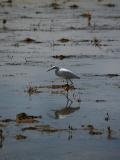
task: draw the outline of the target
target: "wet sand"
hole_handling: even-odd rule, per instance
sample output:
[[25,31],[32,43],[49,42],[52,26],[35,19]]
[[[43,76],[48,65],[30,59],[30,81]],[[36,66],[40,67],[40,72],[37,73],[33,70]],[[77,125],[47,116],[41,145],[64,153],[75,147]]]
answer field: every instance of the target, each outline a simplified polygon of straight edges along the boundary
[[[78,0],[74,1],[68,0],[55,1],[49,0],[34,0],[13,0],[7,1],[1,0],[0,3],[0,160],[19,160],[23,159],[30,160],[38,159],[47,160],[45,159],[60,160],[83,160],[120,159],[120,155],[119,151],[120,145],[120,106],[120,53],[120,11],[120,4],[119,0]],[[74,85],[67,85],[66,82],[55,76],[54,72],[46,72],[51,65],[56,65],[70,69],[80,77],[80,80],[74,80]]]

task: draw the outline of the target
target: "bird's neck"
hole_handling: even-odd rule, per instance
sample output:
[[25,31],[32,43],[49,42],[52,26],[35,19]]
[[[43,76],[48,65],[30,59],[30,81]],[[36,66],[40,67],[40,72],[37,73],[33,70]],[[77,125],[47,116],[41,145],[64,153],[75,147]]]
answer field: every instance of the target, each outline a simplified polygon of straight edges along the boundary
[[58,71],[59,69],[60,68],[56,67],[55,71]]

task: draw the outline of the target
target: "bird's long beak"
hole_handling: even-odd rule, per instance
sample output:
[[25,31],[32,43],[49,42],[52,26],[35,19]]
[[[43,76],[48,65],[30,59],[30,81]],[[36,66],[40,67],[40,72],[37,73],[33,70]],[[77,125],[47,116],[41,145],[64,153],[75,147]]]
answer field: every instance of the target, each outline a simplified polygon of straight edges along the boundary
[[47,72],[51,70],[52,69],[48,69]]
[[55,69],[55,66],[53,66],[47,70],[47,72],[52,70]]
[[47,72],[54,69],[54,67],[52,67],[48,69]]

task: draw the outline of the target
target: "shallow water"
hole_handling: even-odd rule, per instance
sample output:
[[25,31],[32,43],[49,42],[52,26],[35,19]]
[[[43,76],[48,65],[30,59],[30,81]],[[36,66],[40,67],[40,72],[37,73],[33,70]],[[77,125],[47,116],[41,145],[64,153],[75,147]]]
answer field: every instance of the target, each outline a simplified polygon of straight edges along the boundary
[[[1,160],[20,160],[22,154],[22,159],[34,160],[35,159],[56,159],[60,160],[71,159],[78,160],[82,159],[86,160],[90,159],[95,160],[107,159],[111,160],[120,158],[119,147],[120,149],[120,128],[119,124],[120,120],[120,106],[119,108],[120,100],[119,96],[120,94],[120,45],[120,11],[119,13],[120,5],[119,0],[105,1],[90,0],[62,1],[58,1],[58,8],[50,7],[52,1],[48,0],[44,1],[33,0],[15,0],[11,3],[4,1],[0,1],[0,89],[0,129],[2,129],[4,137],[0,145],[0,154]],[[57,86],[66,83],[55,76],[54,72],[46,72],[51,65],[56,65],[70,69],[80,76],[80,80],[74,80],[74,85],[75,89],[71,89],[67,92],[65,89]],[[17,114],[23,112],[32,115],[42,115],[42,119],[35,123],[21,123],[19,124],[14,121],[6,122],[2,120],[9,119],[15,120]],[[58,129],[67,129],[63,131],[53,132],[43,132],[35,130],[22,131],[23,127],[28,127],[47,124]],[[88,128],[81,127],[84,126],[92,125],[103,134],[95,134],[91,135]],[[80,15],[89,11],[92,16],[90,23],[92,24],[88,26],[88,18]],[[15,137],[20,134],[28,137],[26,139],[18,140]],[[69,110],[66,110],[67,100],[67,96],[72,100],[72,104],[69,100],[68,104]],[[61,60],[58,58],[52,58],[57,55],[67,56]],[[33,92],[29,93],[29,87],[37,88]],[[68,39],[68,42],[61,42],[62,37]],[[78,7],[75,8],[69,7],[75,3]],[[35,41],[25,41],[27,37]],[[110,126],[111,130],[110,136],[107,127]],[[105,4],[114,4],[115,6],[110,7]],[[4,18],[7,20],[6,24],[2,24]],[[72,126],[73,130],[69,130],[69,126]],[[56,88],[52,88],[51,85],[56,85]],[[109,118],[106,118],[108,112]]]

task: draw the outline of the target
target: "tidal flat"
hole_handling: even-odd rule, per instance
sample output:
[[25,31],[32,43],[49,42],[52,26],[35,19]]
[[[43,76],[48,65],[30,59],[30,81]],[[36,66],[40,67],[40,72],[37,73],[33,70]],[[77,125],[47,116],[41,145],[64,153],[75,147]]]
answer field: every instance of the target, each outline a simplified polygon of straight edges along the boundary
[[[57,160],[108,160],[120,160],[120,81],[120,0],[35,0],[0,0],[0,160]],[[47,72],[48,68],[53,65],[66,68],[71,70],[81,78],[73,80],[73,84],[66,84],[66,81],[59,78],[52,72]]]

